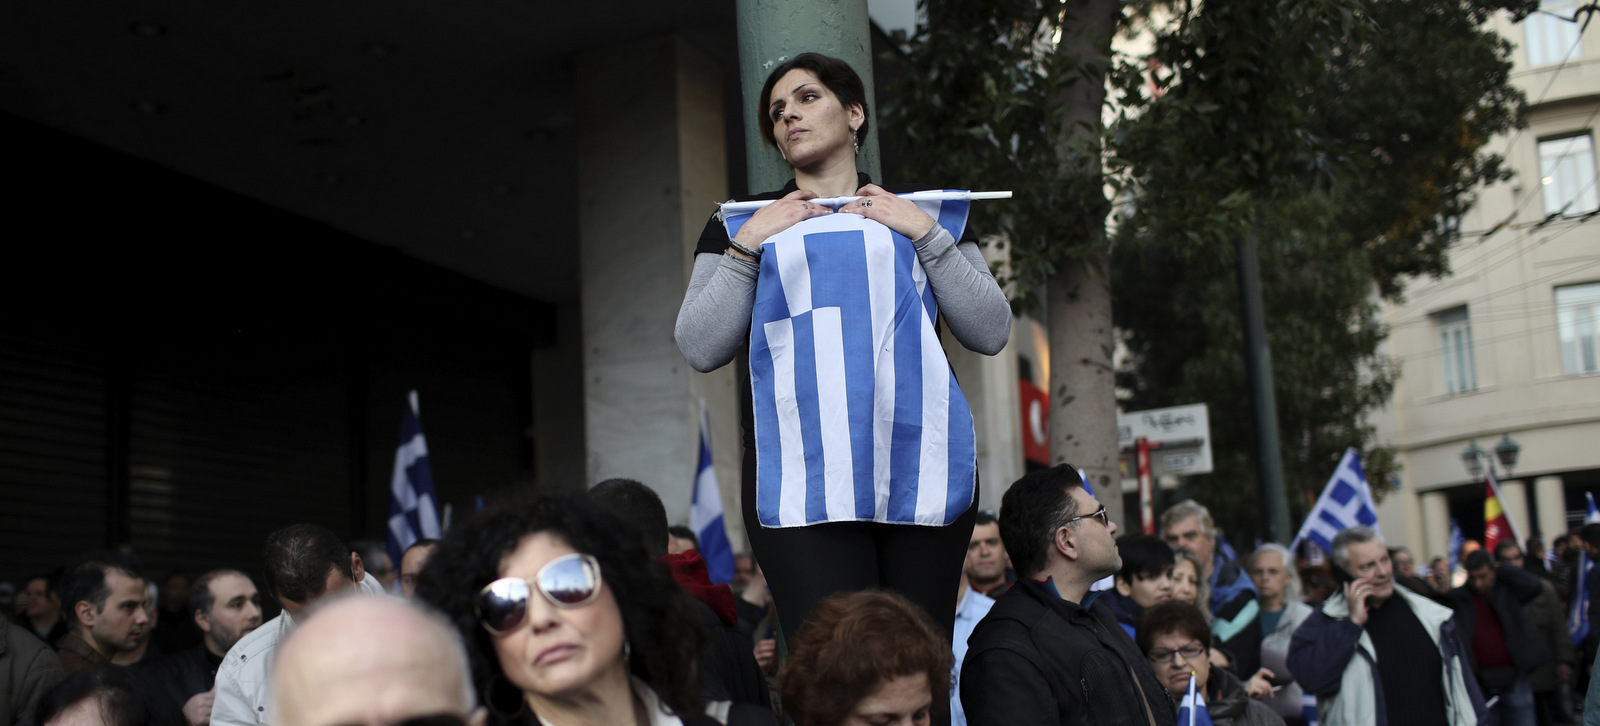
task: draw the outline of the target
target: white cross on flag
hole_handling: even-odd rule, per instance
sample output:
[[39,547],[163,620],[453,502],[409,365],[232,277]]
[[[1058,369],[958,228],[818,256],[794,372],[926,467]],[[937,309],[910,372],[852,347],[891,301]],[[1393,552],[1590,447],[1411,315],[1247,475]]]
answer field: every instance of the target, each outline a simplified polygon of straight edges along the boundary
[[1375,505],[1356,448],[1348,448],[1341,461],[1290,547],[1292,552],[1302,539],[1309,539],[1331,555],[1333,538],[1342,530],[1357,526],[1369,527],[1380,534]]

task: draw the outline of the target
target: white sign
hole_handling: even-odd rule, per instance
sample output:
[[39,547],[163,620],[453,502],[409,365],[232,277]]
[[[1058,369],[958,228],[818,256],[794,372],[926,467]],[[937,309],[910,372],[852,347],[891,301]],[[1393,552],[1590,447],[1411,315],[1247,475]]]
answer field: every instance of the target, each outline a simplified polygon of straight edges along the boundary
[[1211,473],[1212,469],[1208,411],[1206,404],[1202,403],[1118,414],[1118,445],[1125,450],[1131,450],[1136,439],[1144,438],[1154,446],[1151,455],[1153,476],[1166,474],[1183,475]]

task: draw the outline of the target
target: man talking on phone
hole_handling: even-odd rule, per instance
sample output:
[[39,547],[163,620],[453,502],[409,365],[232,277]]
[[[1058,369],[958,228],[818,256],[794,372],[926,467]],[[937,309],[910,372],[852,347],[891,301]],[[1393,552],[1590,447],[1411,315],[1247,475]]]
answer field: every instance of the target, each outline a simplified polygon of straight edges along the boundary
[[1368,527],[1355,527],[1341,531],[1332,541],[1333,570],[1343,586],[1300,626],[1292,638],[1287,664],[1304,690],[1317,696],[1320,723],[1326,726],[1469,726],[1483,722],[1488,712],[1465,655],[1452,610],[1396,584],[1388,550],[1378,534]]

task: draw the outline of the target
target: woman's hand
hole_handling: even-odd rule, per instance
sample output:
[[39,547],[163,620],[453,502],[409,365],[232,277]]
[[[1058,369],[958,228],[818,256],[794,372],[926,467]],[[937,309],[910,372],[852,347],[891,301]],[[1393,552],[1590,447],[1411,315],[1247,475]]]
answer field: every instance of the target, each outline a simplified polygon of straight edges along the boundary
[[778,664],[776,653],[776,639],[764,639],[756,642],[753,650],[755,658],[763,673],[769,676],[776,676]]
[[1260,668],[1257,673],[1244,683],[1244,689],[1250,697],[1258,699],[1270,698],[1274,692],[1270,680],[1274,675],[1271,671],[1265,668]]
[[[749,249],[758,251],[764,240],[787,229],[800,222],[810,218],[829,214],[833,211],[824,206],[812,203],[808,200],[817,198],[818,194],[805,190],[797,190],[757,210],[740,228],[734,240]],[[751,259],[731,246],[729,251],[742,258]]]
[[855,192],[862,198],[842,206],[838,211],[861,215],[878,222],[910,240],[917,240],[931,230],[937,222],[913,202],[904,199],[874,184],[867,184]]

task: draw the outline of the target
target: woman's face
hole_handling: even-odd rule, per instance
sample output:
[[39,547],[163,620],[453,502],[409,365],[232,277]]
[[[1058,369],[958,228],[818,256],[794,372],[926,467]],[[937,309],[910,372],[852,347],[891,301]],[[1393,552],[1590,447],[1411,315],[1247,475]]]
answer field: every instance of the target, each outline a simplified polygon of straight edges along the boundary
[[1184,558],[1180,558],[1171,572],[1172,584],[1172,599],[1195,605],[1199,591],[1198,586],[1198,576],[1193,563]]
[[[502,670],[511,683],[531,695],[553,697],[580,692],[614,670],[625,679],[625,666],[622,656],[625,634],[620,610],[609,587],[602,582],[598,596],[591,602],[575,608],[557,608],[535,588],[529,597],[525,621],[505,635],[492,636],[493,646]],[[533,582],[541,567],[559,557],[577,552],[562,539],[549,533],[536,533],[522,538],[513,552],[502,561],[498,576],[523,578]]]
[[1194,674],[1197,691],[1203,694],[1209,675],[1208,648],[1186,633],[1174,631],[1158,635],[1153,638],[1147,656],[1159,679],[1173,697],[1181,700],[1187,691],[1190,675]]
[[844,721],[844,726],[928,726],[931,721],[932,696],[926,673],[899,676],[884,682],[858,702]]
[[823,85],[811,71],[797,68],[788,72],[774,84],[767,105],[768,118],[778,150],[792,167],[805,169],[845,156],[854,157],[854,132],[865,119],[860,105],[844,107],[832,91]]

